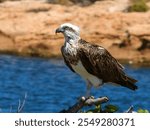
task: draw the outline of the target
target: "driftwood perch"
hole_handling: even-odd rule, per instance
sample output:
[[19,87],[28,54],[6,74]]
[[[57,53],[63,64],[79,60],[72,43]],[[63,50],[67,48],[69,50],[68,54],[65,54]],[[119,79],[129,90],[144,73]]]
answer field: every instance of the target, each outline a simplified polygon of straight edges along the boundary
[[105,103],[109,100],[108,99],[107,97],[103,97],[94,99],[94,97],[92,96],[87,98],[83,97],[78,101],[80,102],[78,102],[72,106],[71,107],[70,106],[68,110],[63,110],[59,112],[61,113],[75,113],[79,111],[82,107],[87,106],[97,105],[100,104]]
[[107,102],[108,100],[108,98],[107,97],[103,97],[94,99],[92,96],[91,98],[89,98],[85,101],[84,105],[88,105],[89,106],[102,104]]

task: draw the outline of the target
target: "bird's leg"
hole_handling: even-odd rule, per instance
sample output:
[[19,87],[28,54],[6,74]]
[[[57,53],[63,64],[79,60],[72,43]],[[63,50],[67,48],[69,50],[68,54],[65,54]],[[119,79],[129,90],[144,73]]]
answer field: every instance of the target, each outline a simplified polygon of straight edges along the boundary
[[83,100],[81,99],[84,98],[86,99],[90,97],[92,84],[91,85],[90,81],[86,80],[85,79],[87,88],[86,90],[86,94],[83,96],[78,98],[79,100]]
[[87,85],[86,96],[87,99],[89,97],[91,93],[91,89],[92,85],[89,81],[86,81]]

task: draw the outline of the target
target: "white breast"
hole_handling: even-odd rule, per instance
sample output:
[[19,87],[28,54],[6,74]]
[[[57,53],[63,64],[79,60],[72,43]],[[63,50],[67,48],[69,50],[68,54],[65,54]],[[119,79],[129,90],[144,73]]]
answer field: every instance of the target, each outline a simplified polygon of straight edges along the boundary
[[80,60],[77,65],[71,65],[74,71],[80,75],[80,76],[86,80],[90,81],[90,84],[91,82],[94,87],[98,87],[102,84],[102,80],[91,74],[87,72],[87,71],[82,64]]

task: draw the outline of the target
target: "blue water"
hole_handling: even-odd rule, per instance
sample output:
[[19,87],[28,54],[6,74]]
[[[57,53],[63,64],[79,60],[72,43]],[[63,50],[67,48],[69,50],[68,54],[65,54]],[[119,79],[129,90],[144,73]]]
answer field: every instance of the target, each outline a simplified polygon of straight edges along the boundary
[[[33,58],[15,57],[17,56],[0,55],[0,112],[16,112],[18,107],[19,101],[23,101],[26,92],[27,94],[26,101],[22,112],[58,112],[62,110],[62,109],[66,109],[77,101],[79,96],[85,95],[86,88],[85,83],[80,77],[72,72],[67,68],[62,60],[51,59]],[[139,80],[140,81],[136,84],[140,87],[137,91],[133,91],[123,87],[115,87],[111,85],[106,85],[99,89],[92,89],[92,94],[96,97],[102,96],[106,96],[110,98],[109,104],[113,104],[119,106],[119,111],[122,112],[129,108],[132,104],[135,110],[141,108],[150,110],[150,68],[146,67],[135,68],[130,66],[126,66],[126,72],[130,75]]]

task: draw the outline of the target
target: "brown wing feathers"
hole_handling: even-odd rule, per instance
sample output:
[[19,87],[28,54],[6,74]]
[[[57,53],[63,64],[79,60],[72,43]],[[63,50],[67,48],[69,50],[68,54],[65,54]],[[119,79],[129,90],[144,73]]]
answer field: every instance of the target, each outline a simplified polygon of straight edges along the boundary
[[103,80],[103,82],[110,82],[114,83],[119,84],[122,86],[124,86],[133,90],[136,90],[137,88],[136,84],[134,83],[138,81],[134,79],[130,77],[129,77],[124,73],[123,69],[124,67],[113,57],[111,55],[107,50],[97,45],[95,45],[87,44],[87,42],[82,40],[81,42],[81,46],[78,52],[79,57],[81,57],[81,59],[80,59],[83,65],[89,73],[90,73],[97,76],[99,78]]

